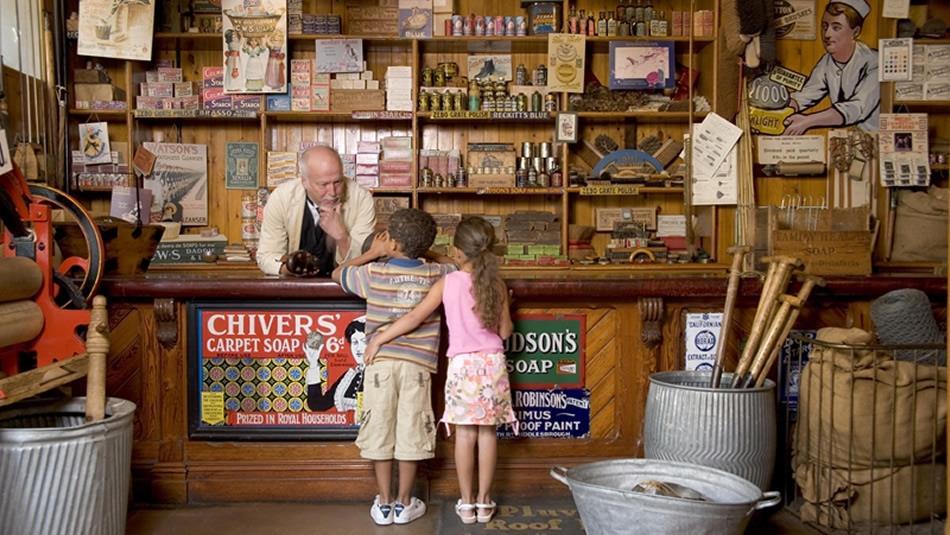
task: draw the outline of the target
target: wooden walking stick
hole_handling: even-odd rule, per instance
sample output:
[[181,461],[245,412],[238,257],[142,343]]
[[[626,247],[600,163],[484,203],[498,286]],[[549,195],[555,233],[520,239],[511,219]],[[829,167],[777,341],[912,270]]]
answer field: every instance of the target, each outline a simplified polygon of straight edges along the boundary
[[[778,358],[779,353],[790,333],[800,314],[800,306],[792,309],[791,313],[786,322],[783,330],[777,342],[771,351],[768,360],[756,379],[755,386],[759,387],[763,386],[770,370],[775,364]],[[825,286],[825,280],[820,277],[808,274],[802,274],[799,277],[803,284],[797,295],[803,305],[806,300],[815,286]]]
[[728,252],[733,255],[731,268],[723,312],[719,345],[710,383],[710,388],[719,388],[725,359],[726,346],[728,342],[731,329],[733,311],[738,292],[743,259],[746,254],[751,251],[751,247],[736,245],[728,248]]
[[763,257],[770,265],[751,330],[734,375],[733,387],[740,387],[742,383],[738,382],[749,370],[776,303],[777,298],[783,293],[792,269],[800,265],[801,261],[795,258],[786,256]]

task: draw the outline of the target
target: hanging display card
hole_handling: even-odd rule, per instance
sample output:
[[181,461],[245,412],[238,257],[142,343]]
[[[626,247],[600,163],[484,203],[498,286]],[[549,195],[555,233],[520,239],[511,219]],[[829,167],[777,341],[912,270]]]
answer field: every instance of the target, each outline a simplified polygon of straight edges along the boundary
[[559,33],[550,33],[548,37],[548,74],[547,83],[548,91],[553,91],[571,93],[584,93],[585,54],[586,37],[582,35]]
[[879,154],[881,183],[886,187],[909,186],[928,186],[930,182],[930,174],[928,140],[928,114],[886,114],[882,113],[880,117],[879,146]]
[[79,3],[79,30],[77,51],[78,55],[134,60],[151,60],[153,39],[154,11],[155,1],[99,0],[84,0]]
[[221,0],[223,19],[222,29],[225,93],[287,93],[287,35],[286,0],[257,0],[250,2],[243,0]]

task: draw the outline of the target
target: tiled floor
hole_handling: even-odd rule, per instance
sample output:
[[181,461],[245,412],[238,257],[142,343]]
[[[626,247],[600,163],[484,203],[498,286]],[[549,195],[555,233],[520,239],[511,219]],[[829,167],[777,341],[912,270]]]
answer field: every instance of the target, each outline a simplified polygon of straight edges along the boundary
[[[127,535],[223,535],[227,534],[258,535],[419,535],[440,533],[441,504],[437,502],[429,504],[429,510],[423,518],[409,525],[380,527],[373,524],[368,515],[368,504],[357,503],[317,504],[282,503],[244,504],[166,509],[143,509],[132,511],[129,518]],[[818,532],[804,526],[792,515],[779,511],[763,523],[754,525],[748,532],[773,535],[796,534],[814,534]],[[500,533],[477,525],[471,533]],[[515,530],[511,533],[530,534],[548,533],[547,531]]]

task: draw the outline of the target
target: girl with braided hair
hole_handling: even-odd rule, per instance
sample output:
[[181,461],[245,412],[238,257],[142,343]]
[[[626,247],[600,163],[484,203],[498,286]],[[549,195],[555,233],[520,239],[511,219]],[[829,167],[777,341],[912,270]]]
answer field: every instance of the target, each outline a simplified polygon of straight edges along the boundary
[[[512,405],[510,387],[502,341],[512,333],[512,322],[509,314],[507,289],[500,276],[498,260],[492,251],[495,244],[494,229],[484,218],[470,217],[460,221],[454,236],[454,256],[461,270],[448,274],[435,284],[420,304],[385,330],[373,336],[365,352],[370,361],[382,345],[399,336],[410,332],[442,304],[449,335],[448,358],[449,362],[445,387],[445,412],[441,421],[456,426],[455,457],[461,496],[455,507],[456,513],[465,524],[490,522],[497,504],[491,499],[491,489],[496,463],[496,427],[508,423],[518,430]],[[474,493],[475,454],[478,450],[478,491]]]

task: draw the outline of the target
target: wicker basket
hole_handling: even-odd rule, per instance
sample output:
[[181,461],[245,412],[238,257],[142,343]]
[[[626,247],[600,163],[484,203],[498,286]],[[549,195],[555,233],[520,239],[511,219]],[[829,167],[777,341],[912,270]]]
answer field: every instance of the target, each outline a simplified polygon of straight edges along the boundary
[[282,9],[275,13],[256,15],[238,14],[234,13],[230,10],[225,10],[224,12],[231,22],[232,25],[236,31],[246,38],[262,38],[267,36],[274,32],[278,22],[283,14]]

